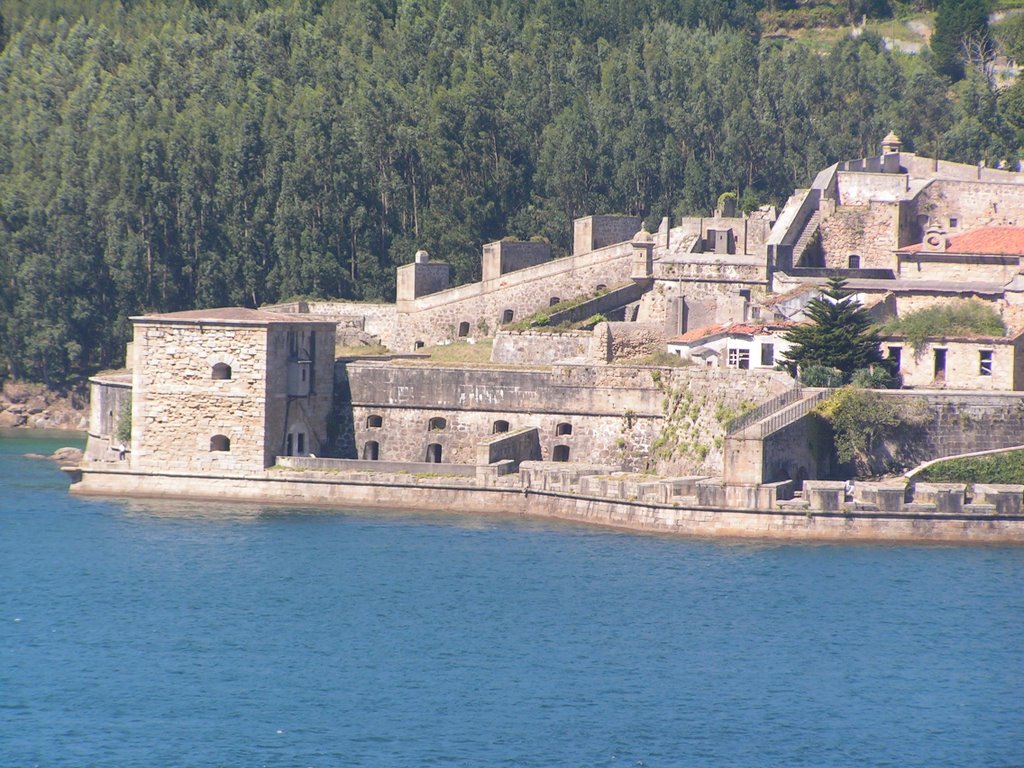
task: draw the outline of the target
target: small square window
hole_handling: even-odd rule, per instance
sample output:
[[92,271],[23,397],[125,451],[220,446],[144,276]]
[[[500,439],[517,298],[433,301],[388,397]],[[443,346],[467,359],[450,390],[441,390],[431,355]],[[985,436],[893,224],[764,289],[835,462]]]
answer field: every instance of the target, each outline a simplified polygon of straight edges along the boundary
[[992,368],[993,352],[990,350],[981,350],[979,354],[980,361],[979,370],[979,375],[984,376],[992,376]]
[[727,363],[728,367],[743,369],[749,369],[750,365],[750,354],[749,349],[737,348],[728,348]]
[[958,227],[958,218],[952,216],[949,220],[949,224],[950,228],[954,228]]

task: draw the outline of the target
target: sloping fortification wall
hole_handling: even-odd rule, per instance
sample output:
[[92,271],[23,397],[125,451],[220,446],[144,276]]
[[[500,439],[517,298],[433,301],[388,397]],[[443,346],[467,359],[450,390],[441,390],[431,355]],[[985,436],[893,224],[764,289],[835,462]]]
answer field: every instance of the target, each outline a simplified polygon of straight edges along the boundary
[[492,280],[470,284],[400,303],[393,349],[400,352],[413,351],[417,341],[429,346],[460,335],[460,327],[468,327],[468,336],[491,335],[505,321],[506,313],[511,312],[513,320],[521,319],[550,306],[553,300],[573,298],[591,293],[599,286],[614,286],[630,280],[632,247],[627,241],[581,255],[563,258],[506,274]]
[[919,397],[925,400],[934,417],[918,437],[919,453],[914,459],[919,461],[971,452],[996,449],[1024,444],[1024,395],[1017,393],[988,393],[946,392],[912,393],[894,391],[881,393],[889,397]]
[[432,368],[363,361],[338,365],[338,456],[352,458],[363,455],[367,443],[375,443],[381,460],[426,461],[432,445],[440,446],[441,462],[472,463],[477,441],[499,428],[538,427],[542,459],[620,464],[631,469],[657,468],[664,472],[721,473],[722,424],[744,401],[756,404],[788,388],[792,381],[781,373],[697,368],[669,369],[617,366],[556,366],[549,370],[519,370]]

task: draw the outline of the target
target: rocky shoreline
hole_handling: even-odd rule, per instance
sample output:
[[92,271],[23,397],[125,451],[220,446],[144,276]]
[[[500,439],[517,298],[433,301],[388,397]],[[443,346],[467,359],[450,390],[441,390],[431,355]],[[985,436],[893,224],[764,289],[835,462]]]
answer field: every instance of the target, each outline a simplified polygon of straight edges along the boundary
[[44,385],[32,383],[7,380],[0,389],[0,428],[60,429],[64,430],[83,431],[88,428],[88,404],[86,398],[75,393],[61,394],[48,390]]

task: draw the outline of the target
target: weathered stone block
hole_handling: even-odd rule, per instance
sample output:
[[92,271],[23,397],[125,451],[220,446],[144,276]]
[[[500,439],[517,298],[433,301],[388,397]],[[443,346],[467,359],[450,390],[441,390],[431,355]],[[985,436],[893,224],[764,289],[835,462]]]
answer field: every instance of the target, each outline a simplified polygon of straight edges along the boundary
[[845,483],[840,481],[808,480],[803,482],[803,496],[808,502],[810,510],[831,511],[841,511],[845,498]]
[[914,490],[914,502],[920,504],[934,504],[938,514],[958,514],[962,511],[965,500],[966,484],[960,483],[916,483]]

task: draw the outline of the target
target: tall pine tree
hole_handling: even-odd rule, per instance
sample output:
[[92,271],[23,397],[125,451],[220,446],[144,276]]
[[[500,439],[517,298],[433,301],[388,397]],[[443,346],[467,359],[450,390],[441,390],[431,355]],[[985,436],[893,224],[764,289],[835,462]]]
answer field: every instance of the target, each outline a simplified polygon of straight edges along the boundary
[[882,361],[878,335],[872,330],[872,322],[865,309],[851,296],[842,278],[831,278],[823,295],[810,301],[804,313],[814,322],[797,326],[786,333],[783,338],[793,346],[782,356],[781,364],[793,375],[812,364],[838,369],[848,380],[855,371],[867,368]]

